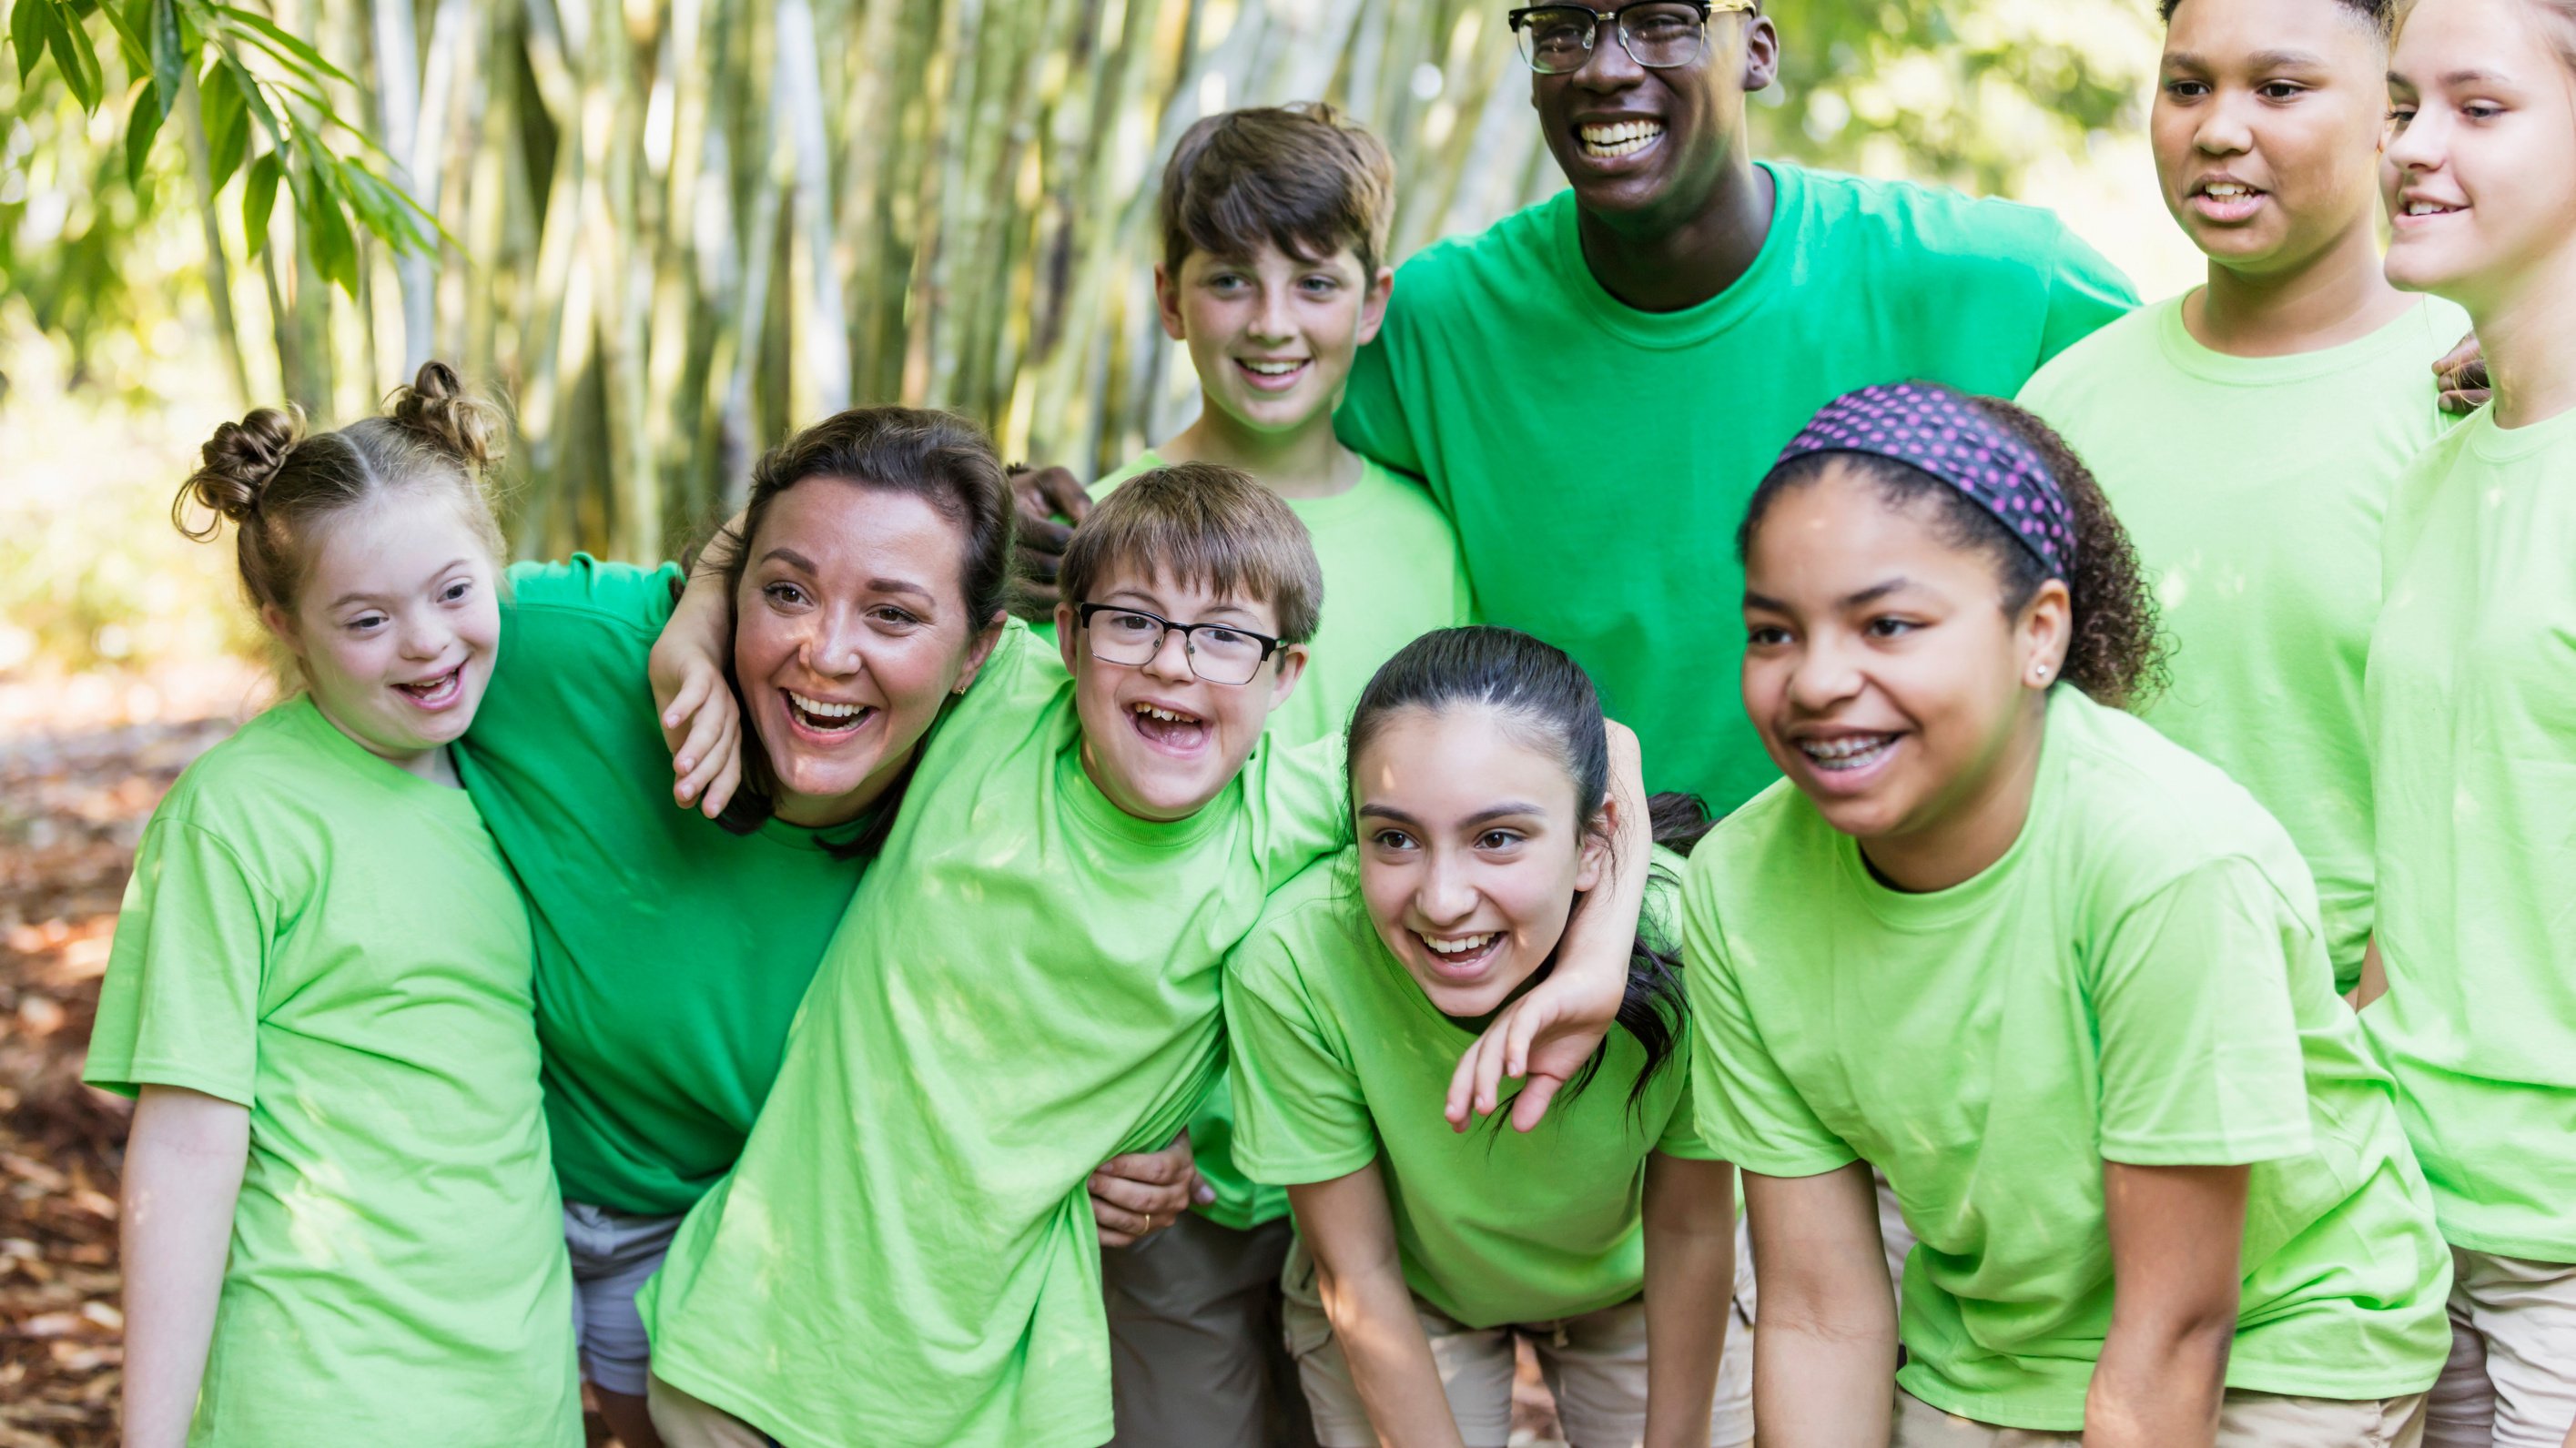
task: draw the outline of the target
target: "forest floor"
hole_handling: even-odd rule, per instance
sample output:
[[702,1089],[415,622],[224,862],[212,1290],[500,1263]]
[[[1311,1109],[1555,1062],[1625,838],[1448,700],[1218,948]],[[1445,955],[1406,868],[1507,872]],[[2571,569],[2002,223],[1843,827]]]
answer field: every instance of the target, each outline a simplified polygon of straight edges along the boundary
[[[122,1359],[122,1320],[116,1255],[117,1185],[129,1110],[125,1102],[79,1082],[115,920],[137,841],[152,811],[181,770],[257,708],[267,689],[263,676],[249,665],[219,662],[150,675],[90,674],[36,681],[0,679],[0,1448],[113,1448]],[[1554,1440],[1553,1412],[1531,1362],[1525,1361],[1516,1401],[1515,1448],[1547,1448]]]

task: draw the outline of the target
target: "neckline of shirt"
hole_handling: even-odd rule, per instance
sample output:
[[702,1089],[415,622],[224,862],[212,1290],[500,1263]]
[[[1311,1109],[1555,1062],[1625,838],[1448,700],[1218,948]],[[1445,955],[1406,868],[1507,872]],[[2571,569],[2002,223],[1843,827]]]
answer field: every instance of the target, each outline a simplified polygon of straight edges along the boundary
[[309,691],[301,691],[280,706],[295,729],[307,734],[320,754],[363,781],[400,794],[428,809],[481,823],[480,813],[462,784],[462,770],[456,787],[441,785],[422,777],[365,748],[322,713]]
[[[1056,753],[1057,794],[1066,801],[1068,817],[1097,836],[1155,851],[1179,851],[1204,841],[1241,802],[1245,788],[1241,771],[1212,799],[1186,818],[1172,821],[1149,821],[1130,815],[1107,798],[1084,767],[1080,755],[1084,735],[1069,683],[1057,707],[1063,711],[1063,726]],[[1247,771],[1269,741],[1266,736],[1243,766]]]
[[2464,440],[2469,451],[2482,460],[2501,463],[2524,460],[2540,452],[2576,441],[2576,408],[2509,430],[2498,423],[2493,401],[2479,407],[2464,424]]
[[1772,176],[1775,194],[1769,230],[1752,264],[1731,284],[1699,305],[1668,313],[1642,311],[1619,300],[1594,277],[1582,253],[1576,198],[1571,189],[1560,192],[1551,203],[1550,229],[1560,285],[1602,329],[1631,344],[1654,349],[1680,349],[1704,343],[1744,321],[1766,296],[1776,272],[1786,265],[1780,258],[1795,248],[1810,229],[1809,187],[1803,169],[1766,160],[1753,163]]
[[[2151,320],[2163,356],[2179,370],[2200,379],[2235,386],[2275,386],[2295,384],[2362,368],[2420,339],[2429,339],[2431,298],[2424,298],[2378,329],[2353,340],[2317,350],[2266,357],[2248,357],[2216,351],[2192,335],[2182,316],[2187,299],[2204,288],[2193,288],[2153,306]],[[2429,367],[2426,373],[2426,393],[2434,392]]]

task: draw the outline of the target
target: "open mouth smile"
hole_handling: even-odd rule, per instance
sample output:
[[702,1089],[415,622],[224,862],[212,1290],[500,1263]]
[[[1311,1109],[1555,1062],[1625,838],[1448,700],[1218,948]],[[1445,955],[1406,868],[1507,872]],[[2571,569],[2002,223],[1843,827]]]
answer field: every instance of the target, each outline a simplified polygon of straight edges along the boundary
[[1436,936],[1414,931],[1415,938],[1420,942],[1433,969],[1440,974],[1465,979],[1474,979],[1498,950],[1505,937],[1501,931],[1452,936]]
[[1614,122],[1585,123],[1576,127],[1576,139],[1583,155],[1594,160],[1614,160],[1636,155],[1656,145],[1665,133],[1665,126],[1657,121],[1639,119]]
[[1257,390],[1267,392],[1283,392],[1293,389],[1311,371],[1312,359],[1254,359],[1236,358],[1235,365],[1248,385]]
[[802,731],[827,738],[851,734],[865,725],[880,712],[872,706],[828,701],[781,689],[791,721]]
[[462,671],[465,665],[461,663],[444,673],[422,681],[393,684],[393,688],[413,704],[427,711],[438,712],[454,706],[462,697]]
[[1162,752],[1182,756],[1195,755],[1207,746],[1212,736],[1212,728],[1204,719],[1164,704],[1140,700],[1130,707],[1129,718],[1138,735],[1149,745]]

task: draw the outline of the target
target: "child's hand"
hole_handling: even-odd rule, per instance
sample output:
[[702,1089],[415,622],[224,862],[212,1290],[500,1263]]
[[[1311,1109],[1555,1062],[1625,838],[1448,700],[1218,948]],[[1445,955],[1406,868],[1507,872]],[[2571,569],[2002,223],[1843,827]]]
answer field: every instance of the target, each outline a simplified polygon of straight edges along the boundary
[[1089,495],[1068,469],[1052,466],[1015,467],[1010,474],[1018,513],[1016,527],[1022,576],[1018,605],[1030,622],[1048,622],[1059,599],[1056,582],[1062,555],[1070,540],[1072,525],[1056,520],[1061,516],[1077,525],[1091,510]]
[[727,652],[732,624],[730,604],[718,576],[703,571],[692,576],[649,655],[648,672],[662,731],[674,758],[674,799],[683,809],[695,802],[710,820],[721,814],[738,786],[742,768],[740,710],[727,675]]
[[1162,1151],[1131,1153],[1112,1158],[1094,1172],[1087,1182],[1100,1240],[1103,1246],[1124,1247],[1171,1226],[1194,1204],[1213,1202],[1216,1194],[1198,1173],[1186,1130]]

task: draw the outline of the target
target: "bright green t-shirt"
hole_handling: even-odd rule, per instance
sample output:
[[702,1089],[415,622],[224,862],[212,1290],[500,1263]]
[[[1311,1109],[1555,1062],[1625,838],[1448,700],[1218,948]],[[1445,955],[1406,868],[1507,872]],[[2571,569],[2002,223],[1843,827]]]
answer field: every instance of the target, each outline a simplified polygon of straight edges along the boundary
[[366,753],[299,695],[264,712],[190,766],[156,810],[142,838],[102,989],[84,1080],[129,1095],[148,1085],[186,1088],[248,1107],[251,1136],[190,1442],[193,1448],[337,1448],[360,1444],[582,1444],[568,1265],[540,1098],[525,912],[471,800]]
[[1191,818],[1154,824],[1120,813],[1083,772],[1072,684],[1053,653],[1013,622],[976,684],[928,743],[905,805],[829,948],[792,1033],[781,1074],[735,1170],[690,1212],[643,1301],[659,1376],[797,1448],[854,1444],[1010,1448],[1090,1448],[1111,1437],[1108,1335],[1087,1177],[1108,1156],[1166,1144],[1205,1093],[1222,1059],[1221,961],[1257,920],[1266,894],[1328,849],[1341,826],[1338,745],[1256,750],[1240,778]]
[[[1452,1131],[1442,1113],[1452,1071],[1478,1032],[1441,1012],[1378,937],[1358,895],[1356,851],[1316,863],[1273,898],[1264,919],[1228,962],[1225,1001],[1237,1111],[1237,1159],[1262,1179],[1292,1184],[1331,1181],[1381,1159],[1402,1269],[1410,1288],[1441,1311],[1471,1327],[1553,1320],[1599,1310],[1636,1296],[1644,1284],[1643,1183],[1649,1152],[1705,1159],[1690,1103],[1686,1060],[1668,1063],[1631,1110],[1629,1093],[1643,1070],[1644,1050],[1624,1030],[1611,1033],[1602,1066],[1583,1093],[1554,1105],[1536,1131],[1518,1134],[1496,1117],[1467,1134]],[[1667,917],[1680,857],[1665,855],[1649,914]]]
[[2086,461],[2127,528],[2155,589],[2172,652],[2170,688],[2141,711],[2149,723],[2231,774],[2287,829],[2314,873],[2339,990],[2356,984],[2370,930],[2372,886],[2369,762],[2362,729],[2362,671],[2379,598],[2379,532],[2390,489],[2402,468],[2447,427],[2431,365],[2469,331],[2465,312],[2430,298],[2371,335],[2338,347],[2293,356],[2246,358],[2215,352],[2190,336],[2178,297],[2108,325],[2044,366],[2018,399],[2053,425]]
[[1430,246],[1403,265],[1382,335],[1361,351],[1335,422],[1347,445],[1426,481],[1456,527],[1483,620],[1526,630],[1568,651],[1598,683],[1610,712],[1640,734],[1650,788],[1696,792],[1722,814],[1779,777],[1731,696],[1744,641],[1734,535],[1751,494],[1785,445],[1821,404],[1856,387],[1918,378],[2009,397],[2050,357],[2134,304],[2129,283],[2046,210],[1764,162],[1777,187],[1771,231],[1753,265],[1721,295],[1679,313],[1642,313],[1608,294],[1583,261],[1571,191],[1506,218],[1480,234]]
[[[1325,608],[1298,691],[1270,719],[1268,733],[1290,748],[1343,733],[1361,692],[1386,660],[1426,632],[1475,622],[1474,603],[1455,533],[1422,485],[1365,459],[1361,479],[1351,490],[1328,498],[1283,498],[1308,529],[1323,577]],[[1218,1196],[1198,1212],[1238,1231],[1288,1216],[1287,1194],[1277,1186],[1253,1183],[1237,1166],[1232,1147],[1235,1132],[1230,1084],[1222,1077],[1188,1125],[1198,1169]],[[1090,494],[1101,499],[1130,477],[1167,464],[1151,449],[1094,483]]]
[[1934,1407],[1983,1422],[2050,1432],[2079,1429],[2090,1375],[2111,1326],[2114,1285],[2103,1203],[2102,1165],[2251,1165],[2238,1328],[2225,1379],[2231,1388],[2350,1401],[2423,1391],[2446,1360],[2449,1260],[2382,1072],[2331,984],[2310,877],[2285,833],[2241,787],[2151,728],[2063,686],[2054,692],[2030,815],[2005,857],[1970,881],[1938,893],[1902,894],[1878,882],[1856,847],[1785,780],[1722,823],[1695,851],[1684,887],[1684,932],[1696,1038],[1694,1087],[1705,1138],[1750,1173],[1809,1176],[1864,1158],[1884,1171],[1919,1242],[1904,1266],[1901,1386]]
[[2431,1183],[2446,1238],[2464,1248],[2555,1263],[2576,1262],[2576,587],[2576,412],[2506,431],[2486,408],[2443,437],[2409,469],[2393,498],[2385,538],[2385,602],[2369,650],[2367,708],[2377,804],[2378,936],[2390,990],[2361,1014],[2366,1030],[2398,1081],[2401,1114]]
[[790,1021],[863,872],[863,862],[834,858],[825,844],[865,831],[865,821],[819,833],[772,820],[740,836],[670,799],[671,768],[646,671],[649,651],[672,610],[676,565],[647,570],[576,555],[567,563],[514,566],[499,666],[461,752],[460,771],[527,898],[536,945],[535,998],[554,1160],[566,1198],[633,1214],[683,1213],[732,1165],[777,1071]]

